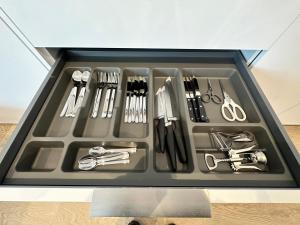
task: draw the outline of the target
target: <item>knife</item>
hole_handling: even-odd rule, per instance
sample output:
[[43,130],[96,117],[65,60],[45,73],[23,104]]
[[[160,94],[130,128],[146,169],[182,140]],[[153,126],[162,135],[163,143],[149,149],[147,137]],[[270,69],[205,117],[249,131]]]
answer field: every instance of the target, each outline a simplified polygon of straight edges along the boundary
[[194,93],[196,101],[196,102],[198,109],[199,122],[209,122],[209,120],[207,116],[206,111],[201,99],[201,94],[198,83],[197,79],[193,76],[192,81],[191,79],[193,86]]
[[198,122],[199,120],[198,112],[198,108],[196,102],[196,100],[194,94],[194,90],[192,86],[191,81],[186,77],[184,77],[184,81],[185,95],[187,102],[190,118],[192,122]]
[[189,114],[190,118],[192,122],[197,122],[196,117],[195,111],[194,111],[195,109],[193,105],[193,101],[194,97],[193,93],[190,89],[189,84],[189,82],[185,76],[184,78],[184,82],[183,80],[185,89],[185,95],[187,102]]
[[159,88],[155,96],[156,109],[156,113],[157,127],[156,126],[158,136],[159,144],[159,152],[164,153],[165,151],[165,140],[166,136],[165,127],[165,115],[164,108],[161,97],[161,88]]
[[186,152],[183,141],[183,137],[180,120],[180,116],[178,108],[177,96],[174,90],[174,89],[171,78],[169,76],[165,82],[166,89],[165,93],[166,97],[166,101],[170,101],[172,115],[167,115],[171,117],[168,117],[169,120],[173,120],[173,129],[177,146],[178,148],[178,154],[180,162],[185,163],[186,163],[187,159]]
[[161,89],[161,91],[160,95],[162,100],[162,104],[164,108],[164,123],[166,131],[167,147],[168,152],[169,154],[171,165],[172,170],[175,171],[177,170],[177,166],[176,155],[174,136],[173,129],[173,122],[172,120],[174,119],[172,111],[171,102],[169,94],[166,91],[166,89],[164,85]]

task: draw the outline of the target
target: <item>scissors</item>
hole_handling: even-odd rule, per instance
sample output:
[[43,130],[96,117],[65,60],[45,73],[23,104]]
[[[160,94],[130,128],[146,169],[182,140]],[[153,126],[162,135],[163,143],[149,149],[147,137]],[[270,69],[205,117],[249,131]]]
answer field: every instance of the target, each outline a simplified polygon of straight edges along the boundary
[[[221,108],[222,115],[226,120],[231,122],[236,120],[241,122],[246,120],[246,115],[242,107],[234,102],[232,98],[225,92],[222,82],[219,79],[220,86],[223,94],[224,100],[224,102]],[[242,116],[243,117],[239,117],[237,111],[239,111]],[[227,116],[229,113],[230,117]]]
[[208,85],[208,89],[203,95],[202,93],[202,98],[201,98],[203,102],[208,103],[210,103],[212,101],[216,104],[221,104],[222,102],[222,98],[216,94],[214,94],[211,83],[209,79],[207,79]]

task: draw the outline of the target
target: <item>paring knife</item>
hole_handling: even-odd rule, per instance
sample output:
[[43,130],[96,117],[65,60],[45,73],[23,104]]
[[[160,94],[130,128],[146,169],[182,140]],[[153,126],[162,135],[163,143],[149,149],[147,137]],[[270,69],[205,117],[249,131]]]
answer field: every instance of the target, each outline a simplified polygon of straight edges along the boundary
[[163,103],[161,97],[161,88],[159,88],[155,95],[156,111],[157,126],[157,131],[159,142],[159,151],[162,153],[166,152],[165,151],[165,138],[166,134],[165,129],[165,115]]

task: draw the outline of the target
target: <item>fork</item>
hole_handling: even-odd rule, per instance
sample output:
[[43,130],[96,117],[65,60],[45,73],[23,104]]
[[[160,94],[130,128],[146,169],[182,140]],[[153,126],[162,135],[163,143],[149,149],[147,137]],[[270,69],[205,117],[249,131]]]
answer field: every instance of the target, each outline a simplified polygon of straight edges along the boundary
[[93,108],[91,117],[94,118],[96,118],[98,115],[99,108],[102,94],[102,92],[106,85],[106,73],[104,72],[100,72],[100,74],[98,70],[97,75],[97,86],[96,93],[95,95]]

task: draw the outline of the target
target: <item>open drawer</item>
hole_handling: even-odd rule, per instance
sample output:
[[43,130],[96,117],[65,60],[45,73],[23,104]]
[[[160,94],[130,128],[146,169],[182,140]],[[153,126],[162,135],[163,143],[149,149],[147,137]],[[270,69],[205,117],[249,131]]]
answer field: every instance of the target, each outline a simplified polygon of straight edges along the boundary
[[[298,153],[282,128],[277,118],[238,51],[122,50],[76,49],[64,50],[54,65],[24,116],[14,135],[2,153],[0,169],[1,184],[7,188],[44,186],[51,189],[57,187],[75,188],[81,186],[97,188],[106,187],[132,187],[197,188],[201,189],[224,188],[234,189],[247,188],[270,190],[298,190],[300,182],[300,167]],[[204,154],[214,150],[208,134],[213,131],[228,132],[238,132],[247,130],[254,134],[260,148],[265,148],[268,161],[268,169],[263,172],[244,172],[232,173],[231,169],[225,166],[215,171],[208,171],[204,161]],[[184,165],[177,160],[177,172],[172,171],[166,155],[156,151],[155,112],[155,93],[169,75],[171,77],[178,101],[182,128],[187,155],[187,161]],[[184,77],[193,74],[198,81],[201,93],[207,90],[207,78],[211,81],[214,90],[218,95],[222,94],[217,81],[221,80],[225,89],[236,102],[243,107],[248,118],[242,122],[228,122],[221,115],[219,104],[205,104],[206,111],[210,119],[209,123],[198,123],[191,121],[185,96]],[[78,167],[78,159],[87,153],[89,148],[100,145],[107,146],[135,146],[138,150],[132,157],[130,163],[125,165],[110,165],[106,167],[99,167],[90,171],[81,171]],[[137,75],[142,76],[148,83],[147,106],[147,123],[130,124],[124,122],[126,102],[126,86],[128,78]],[[120,74],[111,118],[91,118],[93,101],[97,86],[96,73],[101,72],[116,72]],[[81,106],[73,118],[59,117],[72,86],[71,75],[75,70],[89,71],[91,75],[86,84],[86,93]],[[220,153],[216,152],[216,157],[223,157]],[[100,112],[104,104],[100,103]]]

